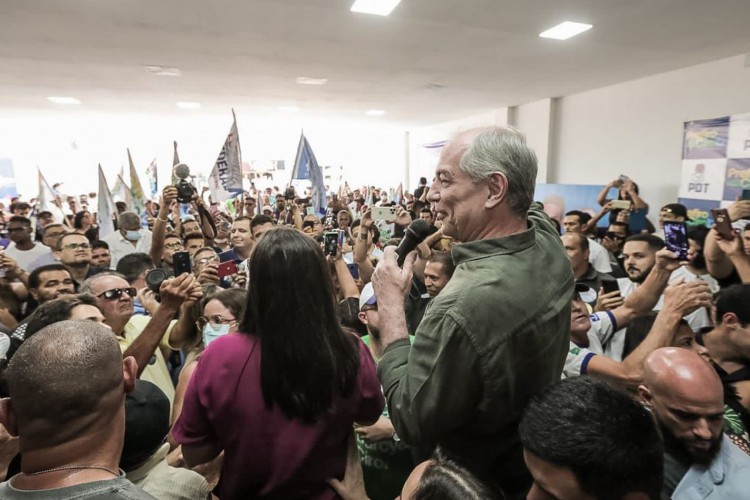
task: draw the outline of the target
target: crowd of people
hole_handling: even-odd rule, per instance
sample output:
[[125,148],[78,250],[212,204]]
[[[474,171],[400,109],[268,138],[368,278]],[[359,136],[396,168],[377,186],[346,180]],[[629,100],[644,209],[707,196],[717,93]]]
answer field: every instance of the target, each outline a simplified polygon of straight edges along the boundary
[[[343,185],[337,193],[328,193],[325,214],[315,212],[310,195],[290,188],[252,189],[231,200],[216,203],[196,192],[189,203],[170,185],[140,210],[119,202],[114,231],[106,235],[94,209],[96,194],[62,198],[63,220],[20,198],[3,208],[0,268],[0,499],[296,499],[637,499],[750,498],[750,231],[750,201],[738,200],[726,212],[736,228],[731,233],[692,223],[683,204],[667,204],[653,222],[635,181],[622,175],[602,189],[599,213],[573,210],[554,218],[534,197],[536,158],[520,131],[489,127],[458,133],[443,149],[431,183],[422,177],[415,192]],[[664,243],[664,223],[683,223],[688,238],[685,255]],[[423,233],[410,247],[417,225]]]

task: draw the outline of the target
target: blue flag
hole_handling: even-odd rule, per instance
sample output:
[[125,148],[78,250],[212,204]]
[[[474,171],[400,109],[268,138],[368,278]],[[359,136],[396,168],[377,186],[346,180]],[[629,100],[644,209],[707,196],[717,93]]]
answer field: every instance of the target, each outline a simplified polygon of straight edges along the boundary
[[309,179],[311,183],[311,200],[315,212],[321,216],[325,215],[326,211],[326,191],[323,173],[317,161],[309,143],[302,133],[300,140],[297,153],[292,175],[292,179]]

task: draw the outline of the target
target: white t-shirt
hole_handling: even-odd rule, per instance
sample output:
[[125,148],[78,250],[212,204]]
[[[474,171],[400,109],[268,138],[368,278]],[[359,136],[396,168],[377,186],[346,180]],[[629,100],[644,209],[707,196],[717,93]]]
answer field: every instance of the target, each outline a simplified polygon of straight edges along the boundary
[[[621,329],[614,334],[609,344],[605,344],[605,354],[609,357],[618,361],[622,361],[622,354],[625,339],[626,329]],[[698,332],[702,328],[706,326],[710,326],[711,322],[709,312],[704,308],[700,308],[684,318],[694,332]],[[628,278],[619,278],[618,281],[619,288],[623,299],[629,297],[639,286]],[[664,296],[662,295],[653,309],[655,311],[659,311],[663,308],[664,302]],[[681,270],[681,268],[672,273],[668,282],[672,282],[683,276],[679,275],[676,279],[673,274]],[[699,278],[691,273],[686,273],[694,277],[691,281]]]
[[578,346],[570,340],[569,347],[569,351],[567,355],[561,379],[587,374],[588,364],[595,355],[604,355],[604,345],[608,342],[616,330],[617,326],[615,318],[611,311],[594,313],[591,317],[591,327],[587,333],[589,343],[588,347]]
[[54,259],[51,250],[46,246],[40,243],[35,243],[34,247],[29,250],[20,250],[16,247],[14,242],[11,242],[5,250],[5,254],[14,259],[20,268],[29,272],[31,272],[30,265],[43,256],[50,256]]
[[686,266],[682,266],[671,274],[668,283],[670,286],[680,279],[683,279],[685,283],[694,281],[699,279],[705,281],[709,286],[712,294],[719,291],[720,287],[716,279],[709,274],[697,275],[693,274]]
[[602,273],[611,273],[612,269],[608,251],[599,243],[589,238],[589,261],[596,270]]

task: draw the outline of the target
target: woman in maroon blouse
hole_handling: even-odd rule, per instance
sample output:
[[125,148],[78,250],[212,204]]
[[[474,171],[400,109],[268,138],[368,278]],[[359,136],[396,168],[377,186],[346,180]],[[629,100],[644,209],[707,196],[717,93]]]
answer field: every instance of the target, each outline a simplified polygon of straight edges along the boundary
[[278,228],[265,233],[256,244],[249,262],[249,295],[239,330],[246,333],[229,334],[216,339],[203,353],[187,390],[182,413],[173,430],[175,439],[181,444],[185,461],[191,465],[208,462],[224,450],[225,458],[216,494],[223,500],[259,498],[291,499],[296,498],[333,499],[337,496],[326,480],[332,478],[343,478],[348,440],[355,422],[370,426],[380,416],[384,402],[374,363],[368,349],[353,335],[343,332],[336,318],[333,286],[322,251],[313,239],[294,229]]

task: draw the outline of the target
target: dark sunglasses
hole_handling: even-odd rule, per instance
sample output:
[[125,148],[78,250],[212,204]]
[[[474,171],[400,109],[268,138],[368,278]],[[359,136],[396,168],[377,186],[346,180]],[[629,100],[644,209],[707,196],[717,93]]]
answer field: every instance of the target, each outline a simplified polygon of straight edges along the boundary
[[606,233],[606,237],[607,237],[614,240],[615,239],[621,240],[625,239],[625,236],[622,236],[612,232],[608,232]]
[[96,296],[102,299],[102,297],[107,300],[119,299],[124,292],[132,298],[136,297],[137,293],[136,289],[131,287],[132,288],[117,288],[108,290]]

